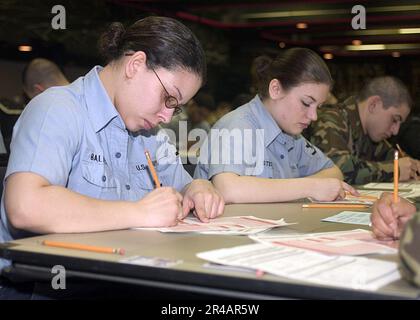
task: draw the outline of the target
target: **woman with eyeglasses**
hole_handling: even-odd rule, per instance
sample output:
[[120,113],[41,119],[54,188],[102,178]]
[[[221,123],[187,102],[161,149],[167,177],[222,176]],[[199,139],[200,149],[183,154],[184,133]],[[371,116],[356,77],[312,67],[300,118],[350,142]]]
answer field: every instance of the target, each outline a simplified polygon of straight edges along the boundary
[[264,56],[257,58],[254,63],[257,76],[258,93],[251,101],[226,115],[214,125],[208,138],[201,148],[199,160],[195,173],[195,177],[210,179],[228,203],[283,202],[309,197],[321,201],[331,201],[345,197],[345,191],[357,194],[354,188],[342,181],[343,176],[339,168],[316,147],[309,143],[301,134],[308,125],[317,119],[317,109],[326,100],[333,82],[327,66],[315,52],[305,48],[293,48],[284,51],[274,59]]
[[[206,68],[204,52],[199,42],[189,29],[174,19],[162,17],[149,17],[138,21],[126,29],[119,23],[113,23],[100,39],[100,49],[107,61],[106,67],[96,66],[88,73],[67,86],[51,88],[31,101],[25,109],[15,127],[10,159],[6,175],[5,188],[1,209],[1,234],[5,241],[25,236],[29,233],[86,232],[141,227],[174,226],[192,210],[203,222],[223,214],[224,200],[207,180],[193,180],[185,170],[165,135],[157,132],[156,127],[160,122],[168,123],[175,112],[195,95],[205,80]],[[144,151],[149,151],[162,186],[155,186]]]

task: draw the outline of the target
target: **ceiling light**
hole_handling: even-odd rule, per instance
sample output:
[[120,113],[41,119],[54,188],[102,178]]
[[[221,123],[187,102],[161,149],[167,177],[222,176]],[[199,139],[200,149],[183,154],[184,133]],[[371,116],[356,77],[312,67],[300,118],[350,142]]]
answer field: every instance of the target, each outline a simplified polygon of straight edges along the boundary
[[308,27],[309,26],[305,23],[297,23],[296,26],[297,29],[307,29]]
[[18,48],[19,51],[22,52],[28,52],[32,51],[32,46],[28,45],[20,45]]
[[407,50],[420,49],[420,44],[414,43],[402,43],[400,44],[368,44],[356,46],[352,46],[352,45],[345,46],[345,49],[351,51],[368,51],[373,50],[371,51],[378,50],[390,50],[394,51],[399,50]]
[[361,51],[370,50],[368,51],[375,50],[385,50],[386,48],[384,44],[370,44],[366,45],[351,45],[345,46],[345,49],[351,51]]
[[398,30],[398,33],[401,34],[419,34],[420,32],[420,28],[402,28]]
[[326,53],[323,55],[324,59],[329,60],[333,59],[333,57],[334,57],[332,53]]

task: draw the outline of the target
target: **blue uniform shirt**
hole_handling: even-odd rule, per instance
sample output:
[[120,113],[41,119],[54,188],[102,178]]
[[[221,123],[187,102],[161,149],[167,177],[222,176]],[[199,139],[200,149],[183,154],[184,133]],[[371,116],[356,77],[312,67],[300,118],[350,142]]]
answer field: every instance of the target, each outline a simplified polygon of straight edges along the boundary
[[333,166],[333,162],[317,148],[311,144],[302,136],[291,136],[282,131],[265,107],[258,95],[248,103],[222,117],[213,127],[208,138],[204,143],[200,151],[199,161],[196,168],[194,178],[210,179],[217,174],[224,172],[231,172],[235,174],[268,178],[295,178],[313,175],[319,171]]
[[[16,172],[31,172],[42,176],[53,185],[59,185],[87,196],[100,199],[136,201],[142,198],[154,188],[144,151],[148,150],[155,165],[157,173],[163,186],[171,186],[180,191],[193,180],[191,176],[185,171],[174,146],[169,143],[169,138],[162,131],[142,131],[135,133],[128,132],[121,117],[112,103],[99,78],[101,67],[97,66],[84,76],[67,86],[51,88],[36,97],[28,104],[15,126],[11,146],[11,153],[5,178]],[[1,206],[1,241],[7,241],[25,236],[29,233],[15,230],[8,222],[3,200]]]

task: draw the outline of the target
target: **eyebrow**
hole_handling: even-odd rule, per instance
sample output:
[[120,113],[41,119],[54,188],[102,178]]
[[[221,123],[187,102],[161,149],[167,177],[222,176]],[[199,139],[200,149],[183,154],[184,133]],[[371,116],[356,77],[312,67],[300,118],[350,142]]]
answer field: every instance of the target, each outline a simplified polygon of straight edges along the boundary
[[181,102],[182,101],[183,97],[178,87],[174,85],[174,87],[177,91],[179,95],[180,100],[178,101]]
[[313,100],[313,102],[316,102],[316,99],[309,95],[304,95],[307,97]]
[[397,114],[395,115],[394,116],[394,120],[396,118],[400,121],[404,121],[403,117],[401,115]]

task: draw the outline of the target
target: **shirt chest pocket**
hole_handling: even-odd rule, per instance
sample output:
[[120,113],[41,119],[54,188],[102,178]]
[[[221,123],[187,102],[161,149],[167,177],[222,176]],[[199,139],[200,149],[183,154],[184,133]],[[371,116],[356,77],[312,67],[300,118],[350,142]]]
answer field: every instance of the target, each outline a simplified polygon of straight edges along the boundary
[[[130,165],[130,179],[132,184],[137,188],[141,189],[145,191],[150,191],[155,188],[155,184],[153,178],[149,169],[147,165],[142,164],[140,165]],[[156,169],[158,177],[162,186],[170,186],[171,181],[171,177],[158,166],[157,165]]]
[[117,188],[117,184],[111,172],[110,168],[106,165],[102,163],[94,163],[84,162],[82,165],[82,174],[84,182],[84,186],[82,188],[82,193],[93,197],[106,199],[110,198],[110,193],[114,193]]

